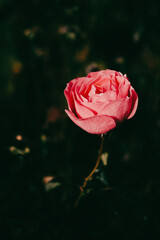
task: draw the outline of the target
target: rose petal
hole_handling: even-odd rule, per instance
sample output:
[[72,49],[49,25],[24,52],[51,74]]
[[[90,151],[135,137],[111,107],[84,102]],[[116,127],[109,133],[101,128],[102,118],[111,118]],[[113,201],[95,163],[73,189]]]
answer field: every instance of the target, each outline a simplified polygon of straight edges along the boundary
[[64,94],[67,100],[68,107],[70,111],[73,111],[74,107],[72,94],[72,90],[74,86],[76,83],[76,79],[71,80],[68,84],[67,82],[67,85],[64,91]]
[[91,117],[95,115],[92,111],[84,106],[77,100],[76,99],[74,95],[73,94],[74,104],[75,110],[78,117],[81,118],[87,118]]
[[133,117],[137,109],[138,105],[138,96],[134,89],[132,88],[134,87],[131,87],[131,91],[132,105],[131,109],[130,114],[127,119],[129,119]]
[[121,122],[122,121],[126,118],[127,118],[130,113],[132,105],[132,99],[127,97],[127,98],[122,99],[114,101],[110,103],[105,105],[103,109],[100,109],[102,110],[98,112],[98,115],[103,115],[101,114],[109,116],[114,117],[119,121]]
[[82,89],[86,89],[87,84],[86,79],[86,77],[79,77],[81,78],[77,78],[76,81],[76,82],[73,89],[74,89],[75,92],[80,93],[82,91],[84,90]]
[[128,96],[131,85],[128,81],[127,83],[121,86],[119,90],[118,98],[124,98]]
[[117,76],[121,76],[121,74],[120,73],[113,70],[107,69],[105,70],[103,70],[95,72],[91,72],[86,76],[90,78],[91,76],[91,78],[95,78],[102,75],[102,76],[106,75]]
[[114,70],[106,69],[105,72],[105,74],[113,76],[121,76],[121,73]]
[[88,94],[89,99],[90,98],[95,95],[95,93],[96,89],[94,85],[93,86],[92,84],[91,89]]
[[98,103],[100,102],[96,103],[98,102],[83,102],[83,105],[88,108],[92,111],[96,113],[94,114],[97,115],[99,111],[105,107],[106,106],[106,102]]
[[121,85],[125,84],[125,78],[121,76],[117,76],[116,78],[117,82]]
[[[67,85],[64,91],[64,94],[67,100],[69,110],[72,111],[74,111],[74,105],[73,98],[74,92],[76,95],[80,95],[78,94],[80,91],[80,90],[84,83],[86,79],[87,78],[83,77],[81,78],[77,78],[72,80],[68,83],[67,84]],[[84,87],[85,88],[86,86],[86,82]]]
[[73,102],[73,98],[71,94],[67,91],[64,91],[64,94],[67,100],[68,107],[70,111],[73,111],[74,106]]
[[92,99],[91,97],[91,101],[93,102],[102,103],[109,103],[111,101],[115,101],[117,98],[117,93],[114,91],[107,91],[104,93],[102,93],[94,95]]
[[106,70],[103,70],[95,72],[91,72],[86,76],[89,78],[97,78],[99,76],[103,75],[105,71]]
[[97,116],[92,117],[84,119],[79,119],[71,112],[67,110],[65,110],[67,114],[73,122],[84,130],[88,132],[88,133],[95,134],[102,134],[107,132],[111,130],[116,127],[116,124],[113,118],[110,117],[105,115]]

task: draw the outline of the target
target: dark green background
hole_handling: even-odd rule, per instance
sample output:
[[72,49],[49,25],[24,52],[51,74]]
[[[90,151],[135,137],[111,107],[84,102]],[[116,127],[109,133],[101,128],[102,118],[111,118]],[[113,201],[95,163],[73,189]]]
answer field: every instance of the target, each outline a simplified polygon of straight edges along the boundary
[[[72,1],[64,0],[30,0],[26,1],[18,0],[0,0],[0,142],[1,146],[0,159],[0,229],[1,239],[14,239],[18,240],[27,239],[93,239],[159,239],[160,231],[160,153],[159,149],[160,135],[160,44],[160,5],[158,0],[153,1],[101,0]],[[93,184],[94,191],[86,195],[77,208],[72,208],[74,202],[78,195],[78,187],[92,168],[97,158],[100,141],[99,136],[88,134],[73,124],[63,111],[67,106],[63,92],[67,82],[76,77],[85,76],[90,71],[100,70],[107,68],[117,70],[127,75],[139,95],[139,104],[137,112],[133,119],[125,122],[118,128],[114,130],[109,140],[105,141],[104,152],[109,152],[108,165],[103,171],[112,191],[99,191],[99,185]],[[61,183],[59,187],[46,191],[42,179],[47,175],[56,177],[54,181]],[[18,134],[22,135],[23,141],[15,140]],[[24,154],[25,147],[30,148],[30,153]],[[9,150],[12,145],[17,149],[13,153]]]

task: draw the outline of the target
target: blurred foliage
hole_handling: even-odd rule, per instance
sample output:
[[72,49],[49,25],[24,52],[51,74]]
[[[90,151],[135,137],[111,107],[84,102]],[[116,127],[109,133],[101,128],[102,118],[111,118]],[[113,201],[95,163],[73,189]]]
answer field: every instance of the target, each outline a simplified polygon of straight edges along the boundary
[[[1,116],[0,120],[1,132],[0,142],[1,146],[0,155],[1,162],[0,173],[0,235],[1,239],[14,239],[18,240],[27,239],[94,239],[160,239],[160,210],[159,206],[160,194],[159,186],[160,182],[160,153],[159,149],[160,135],[160,46],[159,42],[160,32],[159,24],[160,20],[160,6],[159,1],[95,0],[82,1],[78,0],[30,0],[26,1],[14,0],[0,0],[0,100]],[[88,183],[86,193],[76,209],[72,209],[79,192],[79,187],[94,165],[97,157],[100,140],[99,136],[91,135],[78,128],[67,117],[64,112],[67,105],[63,92],[67,82],[76,77],[85,75],[89,72],[107,68],[113,69],[127,74],[139,96],[139,105],[138,110],[134,118],[126,122],[114,131],[109,140],[105,142],[104,151],[108,153],[107,166],[102,166],[103,172],[94,176],[92,183]]]

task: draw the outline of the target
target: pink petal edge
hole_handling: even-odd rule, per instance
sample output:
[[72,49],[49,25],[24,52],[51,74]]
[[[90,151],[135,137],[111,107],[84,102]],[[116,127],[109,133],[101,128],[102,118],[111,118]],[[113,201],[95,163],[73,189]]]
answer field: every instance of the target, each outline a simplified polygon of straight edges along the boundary
[[128,119],[132,118],[135,114],[138,106],[138,96],[134,89],[132,87],[131,91],[132,89],[132,101],[133,101],[131,110],[130,114],[127,119]]
[[84,119],[79,119],[71,112],[67,110],[65,110],[65,111],[70,119],[78,126],[89,133],[94,134],[102,134],[107,132],[111,130],[116,127],[116,123],[115,123],[114,119],[106,115],[97,116],[91,117]]

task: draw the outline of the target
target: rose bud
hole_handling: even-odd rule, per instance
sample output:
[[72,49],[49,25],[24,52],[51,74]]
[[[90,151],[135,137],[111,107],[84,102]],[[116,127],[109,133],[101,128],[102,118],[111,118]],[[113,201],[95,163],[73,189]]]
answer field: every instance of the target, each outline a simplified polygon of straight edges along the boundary
[[71,80],[67,85],[64,91],[65,96],[67,101],[69,110],[65,110],[70,119],[77,125],[81,128],[88,132],[92,134],[103,134],[113,129],[120,123],[127,119],[129,119],[133,117],[137,109],[138,102],[138,98],[137,94],[128,79],[126,75],[123,75],[119,72],[112,70],[105,70],[94,72],[89,73],[86,77],[82,77]]

